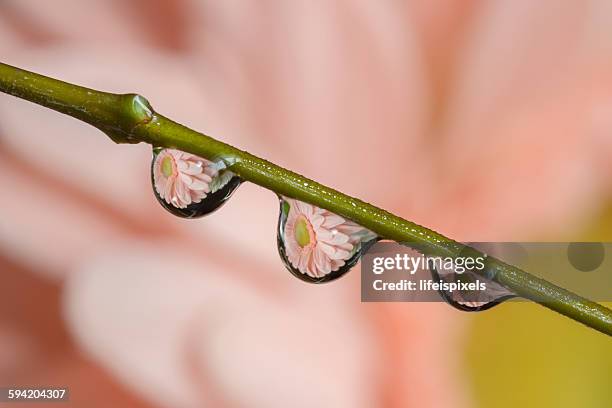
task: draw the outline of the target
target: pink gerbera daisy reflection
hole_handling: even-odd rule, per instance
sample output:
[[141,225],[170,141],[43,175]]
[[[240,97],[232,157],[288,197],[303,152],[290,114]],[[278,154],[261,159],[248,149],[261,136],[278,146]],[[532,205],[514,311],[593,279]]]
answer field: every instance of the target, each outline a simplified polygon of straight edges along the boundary
[[290,206],[283,232],[286,256],[292,266],[302,273],[314,278],[322,277],[341,268],[360,248],[362,243],[374,238],[375,234],[368,230],[327,210],[299,201],[285,198],[285,200]]
[[218,170],[212,162],[189,153],[173,149],[163,149],[156,155],[153,166],[153,171],[154,185],[157,192],[162,199],[173,206],[179,208],[185,208],[192,204],[201,202],[207,195],[210,191],[210,184],[213,178],[218,174]]

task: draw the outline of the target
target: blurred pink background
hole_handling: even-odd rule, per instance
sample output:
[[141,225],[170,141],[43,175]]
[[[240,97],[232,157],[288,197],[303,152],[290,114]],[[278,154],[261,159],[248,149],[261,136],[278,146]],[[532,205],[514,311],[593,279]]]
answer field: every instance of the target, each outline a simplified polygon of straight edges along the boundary
[[[460,240],[499,240],[562,239],[604,207],[610,198],[612,145],[612,2],[605,0],[380,1],[360,0],[315,1],[7,0],[0,3],[0,61],[104,91],[144,94],[159,112],[191,127]],[[193,221],[172,218],[154,199],[149,180],[150,145],[118,146],[97,131],[74,120],[5,95],[0,95],[0,342],[0,385],[69,385],[74,406],[195,407],[469,407],[476,404],[468,375],[464,375],[458,351],[474,318],[442,304],[360,304],[358,270],[329,285],[310,286],[292,277],[282,266],[274,244],[278,207],[275,194],[251,184],[243,185],[226,206],[209,218]]]

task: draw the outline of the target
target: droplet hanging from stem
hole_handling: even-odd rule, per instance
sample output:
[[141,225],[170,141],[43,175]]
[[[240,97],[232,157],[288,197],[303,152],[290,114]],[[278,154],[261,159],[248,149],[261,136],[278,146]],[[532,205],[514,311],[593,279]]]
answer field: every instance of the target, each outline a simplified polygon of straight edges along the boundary
[[154,193],[159,203],[167,210],[177,216],[184,218],[197,218],[210,214],[222,206],[230,197],[243,180],[227,169],[223,161],[213,162],[188,153],[173,149],[161,148],[154,148],[151,169],[151,176]]
[[[438,282],[454,283],[472,289],[462,289],[451,291],[443,290],[439,290],[440,294],[445,301],[457,309],[464,311],[481,311],[489,309],[509,299],[516,297],[516,294],[494,281],[490,275],[491,271],[486,269],[478,271],[462,267],[460,271],[455,268],[431,268],[432,277]],[[498,246],[498,248],[494,248],[489,245],[489,251],[494,250],[499,251],[502,249],[508,250],[508,246]],[[484,290],[478,290],[477,286],[481,283],[484,284]],[[471,248],[466,245],[466,251]],[[471,244],[475,246],[483,246],[479,245]]]
[[288,270],[296,277],[310,283],[319,283],[328,282],[344,275],[356,264],[364,251],[379,238],[375,234],[353,222],[321,208],[297,200],[284,197],[280,197],[280,210],[277,241],[279,253]]

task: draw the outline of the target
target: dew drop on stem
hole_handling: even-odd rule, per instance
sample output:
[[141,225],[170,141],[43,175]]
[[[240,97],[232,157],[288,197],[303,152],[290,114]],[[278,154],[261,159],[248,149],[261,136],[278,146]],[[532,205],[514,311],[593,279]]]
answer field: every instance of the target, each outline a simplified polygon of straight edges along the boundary
[[286,267],[295,277],[310,283],[322,283],[332,281],[344,275],[356,264],[363,253],[378,239],[377,235],[367,229],[329,211],[297,200],[285,197],[280,197],[280,210],[277,239],[279,253]]
[[[433,279],[439,283],[456,284],[464,289],[452,290],[448,290],[440,289],[439,292],[442,298],[449,304],[455,308],[464,311],[481,311],[486,310],[498,305],[506,300],[516,297],[514,293],[493,280],[487,267],[485,261],[485,269],[478,271],[474,268],[468,268],[455,266],[450,268],[440,267],[430,269]],[[465,252],[469,252],[473,249],[466,245]],[[475,247],[483,245],[471,244]],[[501,248],[509,248],[507,246]]]
[[173,149],[163,148],[154,148],[151,169],[151,177],[154,194],[158,202],[171,213],[181,218],[198,218],[209,214],[217,210],[227,201],[242,182],[240,178],[227,169],[223,161],[213,162],[188,153]]

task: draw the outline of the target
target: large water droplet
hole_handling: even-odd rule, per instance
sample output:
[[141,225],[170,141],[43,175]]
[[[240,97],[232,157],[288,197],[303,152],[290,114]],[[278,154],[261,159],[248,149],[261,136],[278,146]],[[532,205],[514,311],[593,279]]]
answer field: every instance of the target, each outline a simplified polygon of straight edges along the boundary
[[[438,282],[454,283],[469,288],[450,291],[448,290],[439,290],[440,294],[445,301],[457,309],[464,311],[480,311],[489,309],[501,303],[506,300],[516,297],[516,294],[494,281],[489,270],[485,269],[481,271],[477,271],[473,268],[459,267],[455,266],[452,268],[431,268],[432,277]],[[491,246],[484,248],[482,244],[472,244],[472,247],[482,250],[488,249],[487,253],[502,258],[499,254],[493,254],[491,251],[495,249]],[[511,248],[507,246],[503,247],[498,246],[497,250],[503,249],[505,253]],[[478,289],[478,285],[484,285],[484,290]],[[466,246],[466,252],[471,251],[471,248]]]
[[364,251],[378,239],[374,233],[349,220],[321,208],[296,200],[280,196],[280,211],[277,240],[279,253],[288,270],[296,277],[310,283],[320,283],[332,281],[344,275],[356,264]]
[[223,161],[213,162],[188,153],[173,149],[161,148],[154,148],[151,169],[151,178],[155,196],[160,204],[167,210],[177,216],[185,218],[197,218],[212,213],[223,205],[230,197],[243,180],[227,169]]

